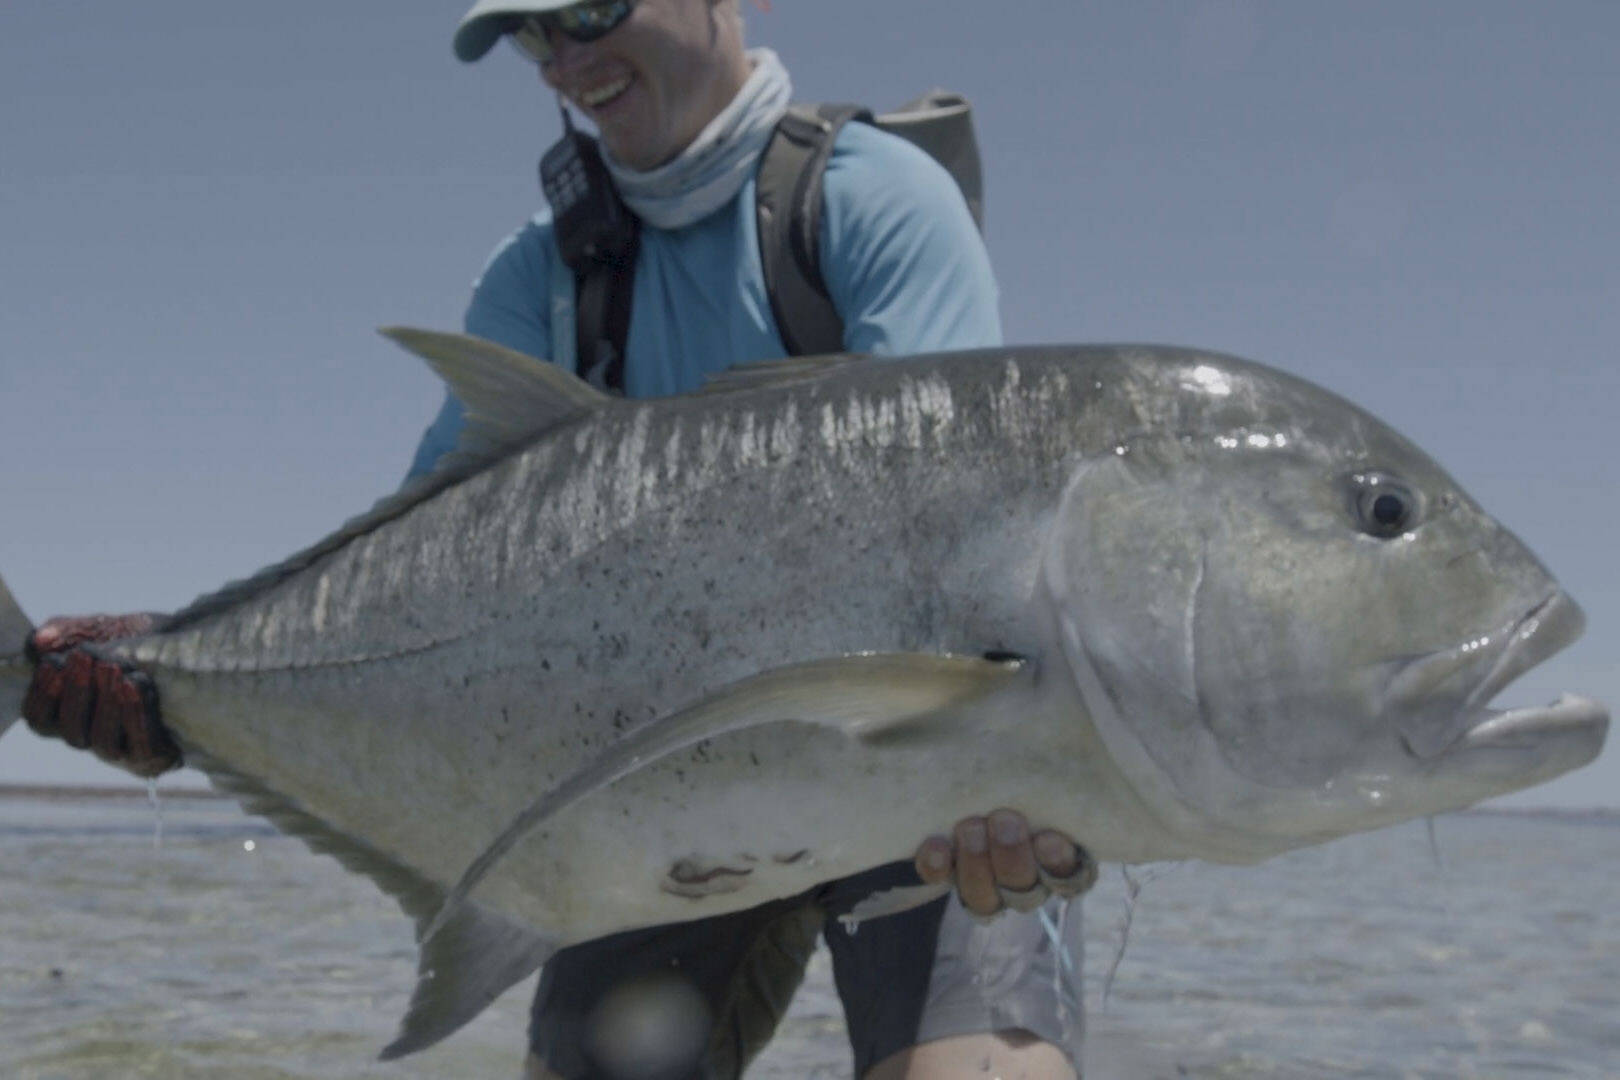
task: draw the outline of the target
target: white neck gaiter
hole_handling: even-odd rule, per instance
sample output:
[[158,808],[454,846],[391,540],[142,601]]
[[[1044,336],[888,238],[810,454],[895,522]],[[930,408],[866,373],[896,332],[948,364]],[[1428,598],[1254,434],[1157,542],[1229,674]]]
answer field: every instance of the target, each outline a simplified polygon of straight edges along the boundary
[[604,160],[626,205],[646,224],[661,229],[677,229],[700,221],[730,201],[749,178],[775,127],[791,101],[791,80],[779,57],[767,47],[748,50],[753,71],[731,103],[710,122],[684,151],[667,163],[647,172],[634,171],[620,164],[604,146]]

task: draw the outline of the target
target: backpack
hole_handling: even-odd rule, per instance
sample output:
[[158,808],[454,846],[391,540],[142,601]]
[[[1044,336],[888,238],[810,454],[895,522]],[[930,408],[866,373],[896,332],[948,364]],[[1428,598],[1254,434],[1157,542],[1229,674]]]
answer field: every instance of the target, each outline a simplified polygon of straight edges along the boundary
[[[819,246],[823,176],[839,131],[851,120],[868,123],[912,142],[939,162],[957,182],[975,223],[982,230],[982,174],[969,103],[961,96],[937,89],[890,113],[878,115],[859,105],[795,105],[781,118],[761,158],[757,176],[756,215],[764,282],[780,335],[790,357],[838,352],[843,348],[843,323],[829,297],[820,268]],[[614,392],[623,393],[623,358],[629,323],[635,247],[633,240],[625,258],[586,261],[576,271],[576,337],[579,371],[595,384]]]

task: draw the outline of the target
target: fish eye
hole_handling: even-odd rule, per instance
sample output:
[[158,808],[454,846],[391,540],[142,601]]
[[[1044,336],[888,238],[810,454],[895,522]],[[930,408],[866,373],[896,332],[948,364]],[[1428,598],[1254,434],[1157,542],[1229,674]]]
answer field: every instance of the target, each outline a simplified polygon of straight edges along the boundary
[[1415,493],[1403,483],[1387,474],[1374,472],[1355,475],[1352,479],[1353,493],[1353,508],[1359,529],[1369,535],[1382,539],[1388,539],[1405,533],[1415,526],[1419,515],[1420,501]]

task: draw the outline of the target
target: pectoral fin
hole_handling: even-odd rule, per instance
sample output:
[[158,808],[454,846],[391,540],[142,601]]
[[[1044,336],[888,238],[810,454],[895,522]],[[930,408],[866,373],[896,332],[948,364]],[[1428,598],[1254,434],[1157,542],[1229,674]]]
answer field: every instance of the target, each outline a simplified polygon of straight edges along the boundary
[[914,654],[863,654],[786,666],[734,683],[688,708],[634,730],[560,784],[540,795],[472,862],[424,933],[430,940],[485,877],[514,846],[549,818],[594,792],[674,752],[708,739],[769,723],[795,721],[827,725],[872,746],[931,737],[953,729],[952,709],[1010,684],[1027,668],[1022,661]]

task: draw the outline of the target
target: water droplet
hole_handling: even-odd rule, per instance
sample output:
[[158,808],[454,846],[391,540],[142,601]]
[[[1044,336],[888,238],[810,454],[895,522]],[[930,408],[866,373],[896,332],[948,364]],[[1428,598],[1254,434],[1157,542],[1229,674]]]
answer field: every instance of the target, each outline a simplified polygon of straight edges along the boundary
[[158,849],[162,848],[163,832],[163,822],[161,805],[158,794],[156,778],[148,778],[146,784],[149,804],[152,808],[154,816],[153,848]]

